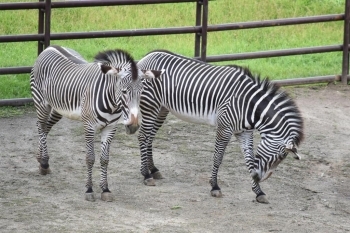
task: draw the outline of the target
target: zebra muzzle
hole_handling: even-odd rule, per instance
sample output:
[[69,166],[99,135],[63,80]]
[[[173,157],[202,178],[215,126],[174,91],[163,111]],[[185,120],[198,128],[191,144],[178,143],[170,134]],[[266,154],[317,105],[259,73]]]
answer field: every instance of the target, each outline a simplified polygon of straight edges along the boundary
[[127,125],[126,127],[125,125],[126,131],[126,133],[129,134],[133,134],[138,130],[139,126],[140,125]]
[[273,171],[268,171],[270,172],[267,172],[264,176],[259,182],[262,182],[266,180],[272,175]]
[[137,131],[139,127],[138,118],[133,115],[135,114],[131,114],[131,119],[128,125],[125,125],[127,135],[128,134],[133,134]]

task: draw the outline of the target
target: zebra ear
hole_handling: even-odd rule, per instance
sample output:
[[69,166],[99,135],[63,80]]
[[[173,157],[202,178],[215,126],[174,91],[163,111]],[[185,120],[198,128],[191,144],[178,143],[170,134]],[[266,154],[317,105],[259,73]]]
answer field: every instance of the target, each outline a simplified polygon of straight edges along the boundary
[[301,160],[301,158],[297,151],[296,147],[294,145],[290,144],[286,145],[284,146],[286,146],[285,150],[287,151],[285,152],[292,152],[293,154],[294,159]]
[[121,70],[110,66],[105,65],[101,63],[98,63],[100,67],[102,73],[106,74],[117,75],[120,71]]
[[165,72],[165,69],[160,70],[162,71],[154,70],[141,70],[141,72],[143,73],[142,77],[149,81],[153,79],[158,78]]

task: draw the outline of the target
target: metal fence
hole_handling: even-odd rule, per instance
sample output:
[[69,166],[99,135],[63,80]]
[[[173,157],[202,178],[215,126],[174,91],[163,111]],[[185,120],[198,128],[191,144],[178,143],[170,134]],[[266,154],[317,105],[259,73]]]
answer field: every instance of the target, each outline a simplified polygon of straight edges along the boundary
[[[332,75],[292,79],[274,81],[281,85],[297,85],[326,82],[339,81],[346,85],[349,78],[349,41],[350,9],[350,0],[346,0],[344,13],[306,17],[290,18],[249,22],[208,25],[208,0],[100,0],[51,2],[51,0],[40,0],[37,2],[0,3],[0,12],[6,10],[13,10],[38,9],[38,34],[12,35],[0,35],[0,43],[11,42],[21,42],[38,41],[38,54],[50,45],[51,40],[83,39],[92,38],[125,37],[157,35],[182,34],[194,34],[194,58],[209,62],[229,61],[236,60],[250,59],[274,57],[342,51],[343,56],[342,63],[342,71],[341,75]],[[137,5],[148,4],[165,4],[186,3],[193,2],[196,8],[195,22],[194,26],[162,28],[105,31],[83,32],[55,33],[50,33],[51,11],[56,8],[94,7],[105,6]],[[208,32],[214,32],[230,30],[237,30],[268,27],[272,27],[301,24],[308,24],[326,22],[331,22],[334,21],[344,21],[343,44],[325,46],[309,47],[278,50],[263,51],[244,53],[207,56],[206,52],[207,48],[207,36]],[[7,74],[11,74],[30,73],[31,67],[21,66],[23,67],[10,67],[0,68],[0,75]],[[0,100],[0,106],[9,105],[20,105],[32,102],[31,98],[17,99]]]

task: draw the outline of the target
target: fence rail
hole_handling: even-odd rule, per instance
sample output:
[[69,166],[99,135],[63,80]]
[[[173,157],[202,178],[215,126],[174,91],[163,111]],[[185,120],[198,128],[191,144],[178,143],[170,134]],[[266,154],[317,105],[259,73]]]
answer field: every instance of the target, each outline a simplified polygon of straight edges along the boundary
[[[85,39],[92,38],[124,37],[139,36],[150,36],[176,34],[194,34],[195,38],[194,47],[194,58],[209,62],[213,62],[261,58],[285,56],[319,53],[324,53],[341,51],[343,55],[341,75],[332,75],[293,79],[274,81],[281,85],[298,85],[324,82],[341,81],[343,85],[348,83],[349,77],[349,50],[350,0],[346,0],[344,14],[334,14],[306,17],[290,18],[271,20],[244,22],[208,25],[208,0],[101,0],[50,2],[52,0],[38,0],[38,2],[26,3],[0,3],[0,12],[4,10],[14,10],[37,9],[39,13],[38,16],[38,34],[12,35],[6,35],[0,36],[0,43],[11,42],[23,42],[38,41],[38,55],[42,52],[44,48],[50,45],[51,40]],[[50,33],[51,13],[52,9],[61,8],[89,7],[110,6],[134,5],[149,4],[162,4],[191,3],[195,3],[196,7],[195,26],[160,28],[123,30],[83,32],[55,33]],[[207,48],[207,33],[212,32],[270,27],[328,22],[333,22],[336,21],[344,21],[344,33],[343,44],[279,50],[262,51],[245,53],[231,54],[226,54],[207,56],[206,52]],[[7,74],[13,74],[30,73],[31,67],[25,66],[20,67],[8,67],[0,68],[0,75]],[[30,97],[23,99],[18,99],[0,100],[0,106],[9,105],[19,105],[32,102]]]

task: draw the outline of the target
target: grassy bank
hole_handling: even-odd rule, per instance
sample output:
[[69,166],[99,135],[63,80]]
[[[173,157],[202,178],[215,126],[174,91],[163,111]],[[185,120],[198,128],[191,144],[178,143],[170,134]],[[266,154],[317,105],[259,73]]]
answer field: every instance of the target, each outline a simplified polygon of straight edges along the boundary
[[[66,32],[75,32],[109,30],[191,26],[195,25],[195,3],[182,3],[180,4],[172,4],[84,8],[64,9],[53,9],[51,27],[51,33]],[[302,47],[341,44],[342,40],[343,22],[338,22],[269,28],[241,30],[209,33],[207,55],[213,55]],[[284,0],[257,0],[253,1],[237,0],[218,0],[209,2],[209,24],[215,24],[307,16],[328,14],[343,13],[345,0],[296,0],[292,1]],[[194,35],[179,35],[93,39],[52,41],[51,43],[73,48],[82,54],[87,60],[91,60],[98,51],[114,48],[121,48],[127,50],[137,59],[153,49],[165,49],[188,56],[194,56]],[[337,74],[341,73],[341,52],[307,55],[276,58],[259,59],[225,62],[249,66],[253,72],[275,79],[280,79],[320,75]],[[37,34],[37,10],[32,10],[19,11],[4,11],[0,13],[0,35],[27,34]],[[0,67],[27,66],[33,65],[37,55],[37,42],[19,43],[0,43]],[[9,98],[30,97],[29,82],[29,74],[24,75],[10,75],[0,76],[0,99]],[[0,2],[10,2],[5,0],[0,0]]]

